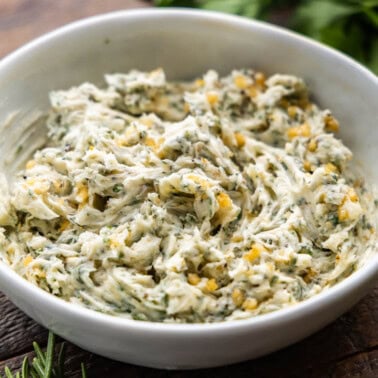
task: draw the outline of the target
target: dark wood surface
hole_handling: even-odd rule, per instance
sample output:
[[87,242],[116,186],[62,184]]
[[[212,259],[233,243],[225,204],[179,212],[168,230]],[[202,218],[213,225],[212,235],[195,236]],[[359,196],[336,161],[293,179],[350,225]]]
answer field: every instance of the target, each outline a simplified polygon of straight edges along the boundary
[[[161,371],[124,364],[97,356],[68,343],[66,365],[67,377],[79,377],[80,362],[85,362],[89,377],[126,377],[130,378],[159,377],[183,378],[192,376],[201,378],[250,377],[266,378],[307,377],[311,378],[344,377],[378,377],[378,286],[349,312],[321,331],[299,343],[273,354],[256,360],[221,368],[194,371]],[[137,0],[0,0],[0,58],[33,38],[73,20],[113,10],[149,6],[148,2]],[[18,369],[25,355],[32,355],[32,342],[37,341],[43,347],[47,340],[47,330],[37,324],[14,306],[5,296],[0,293],[0,375],[6,365]]]
[[[256,360],[221,368],[191,371],[165,371],[145,368],[124,364],[106,359],[85,351],[68,343],[66,366],[67,377],[79,377],[80,361],[84,362],[88,372],[88,377],[119,377],[138,378],[159,377],[184,378],[193,376],[199,378],[253,377],[264,378],[292,378],[378,377],[378,287],[349,312],[321,331],[299,343],[265,357]],[[46,344],[47,330],[38,325],[19,310],[4,296],[0,294],[0,373],[6,364],[15,369],[19,368],[25,355],[32,355],[32,341],[38,341],[42,347]]]

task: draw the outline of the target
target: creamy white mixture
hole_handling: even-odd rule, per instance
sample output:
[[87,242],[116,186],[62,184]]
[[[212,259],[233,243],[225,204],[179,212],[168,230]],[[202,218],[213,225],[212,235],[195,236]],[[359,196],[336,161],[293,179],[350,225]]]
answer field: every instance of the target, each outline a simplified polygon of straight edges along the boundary
[[171,322],[209,322],[246,318],[279,309],[311,297],[349,275],[365,252],[375,241],[375,230],[367,209],[375,207],[361,181],[347,173],[352,154],[334,135],[339,125],[331,113],[309,102],[306,86],[300,78],[277,74],[266,79],[264,74],[245,69],[235,71],[221,79],[214,70],[191,83],[168,83],[162,70],[106,75],[107,88],[101,89],[89,83],[68,90],[51,93],[51,109],[48,120],[49,138],[45,147],[37,151],[10,187],[3,181],[0,202],[0,258],[29,281],[58,297],[106,313],[143,320]]

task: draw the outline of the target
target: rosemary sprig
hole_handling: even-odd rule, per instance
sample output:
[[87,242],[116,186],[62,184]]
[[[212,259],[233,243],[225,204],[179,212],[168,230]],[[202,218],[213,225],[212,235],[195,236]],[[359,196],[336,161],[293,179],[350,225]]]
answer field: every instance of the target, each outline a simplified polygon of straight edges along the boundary
[[[49,332],[48,341],[46,349],[44,353],[38,344],[39,343],[33,342],[33,347],[35,355],[31,363],[27,357],[24,358],[21,370],[15,374],[6,366],[4,370],[5,378],[65,378],[64,369],[65,343],[62,343],[56,362],[54,357],[55,345],[55,335],[51,332]],[[87,378],[85,367],[83,363],[81,363],[81,368],[82,378]],[[0,378],[4,378],[3,377],[0,373]]]

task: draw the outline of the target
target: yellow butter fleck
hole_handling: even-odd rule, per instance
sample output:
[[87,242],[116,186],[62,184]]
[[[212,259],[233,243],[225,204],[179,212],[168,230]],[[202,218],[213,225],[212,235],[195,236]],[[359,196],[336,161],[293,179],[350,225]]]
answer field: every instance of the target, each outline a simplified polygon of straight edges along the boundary
[[156,148],[156,143],[154,139],[150,137],[148,137],[145,139],[145,143],[148,147],[152,147],[150,148],[154,149]]
[[116,240],[115,239],[111,239],[109,244],[110,246],[110,248],[115,249],[116,249],[122,245]]
[[208,92],[206,95],[207,100],[210,105],[212,106],[217,104],[219,100],[218,95],[216,92]]
[[33,258],[30,254],[26,256],[23,260],[23,264],[26,268],[33,260]]
[[261,72],[257,72],[255,75],[255,81],[258,86],[263,87],[265,84],[266,79],[265,74]]
[[40,278],[46,278],[46,273],[39,268],[38,269],[36,275]]
[[142,117],[139,119],[142,124],[148,127],[152,127],[154,124],[153,120],[151,118],[147,117]]
[[188,282],[192,285],[197,285],[201,280],[201,278],[197,275],[199,274],[193,273],[189,273],[188,276]]
[[231,242],[240,242],[244,240],[243,236],[241,235],[235,235],[231,238]]
[[193,174],[189,174],[187,177],[187,179],[188,179],[199,185],[200,185],[201,188],[207,189],[211,187],[211,184],[206,180],[205,179]]
[[339,123],[333,116],[329,115],[328,114],[325,118],[325,130],[327,131],[334,132],[338,132],[339,130]]
[[232,295],[232,299],[235,306],[239,307],[243,304],[244,300],[244,293],[239,289],[237,288],[233,290]]
[[309,143],[308,144],[308,150],[311,152],[315,152],[317,148],[317,143],[315,139],[311,139]]
[[239,88],[240,89],[246,89],[248,87],[248,83],[246,77],[242,75],[238,75],[234,78],[234,82],[235,86]]
[[303,166],[304,168],[307,172],[311,172],[312,170],[312,166],[310,162],[306,160],[303,162]]
[[324,168],[325,169],[325,173],[328,174],[335,173],[337,172],[337,168],[334,164],[330,163],[327,163]]
[[259,94],[259,90],[256,88],[257,87],[253,85],[248,88],[247,93],[250,98],[254,98]]
[[263,251],[266,251],[265,247],[258,243],[254,243],[251,248],[249,252],[245,253],[243,257],[244,259],[250,262],[252,262],[260,257],[260,256]]
[[224,192],[217,194],[217,201],[221,209],[228,209],[232,207],[232,201],[228,195],[228,194],[225,193]]
[[26,181],[26,182],[28,186],[32,186],[34,185],[36,181],[35,178],[28,178]]
[[26,164],[26,168],[27,170],[31,169],[36,166],[36,164],[35,160],[29,160]]
[[287,134],[290,140],[296,137],[307,137],[311,136],[311,129],[308,123],[307,123],[302,124],[302,125],[294,127],[290,127],[287,131]]
[[244,135],[238,132],[237,131],[234,135],[238,146],[239,148],[244,146],[246,142],[246,139]]
[[288,114],[291,118],[295,118],[296,114],[297,116],[298,111],[298,107],[294,106],[290,106],[287,108],[287,112]]
[[40,195],[46,193],[46,189],[42,187],[37,187],[33,189],[36,194]]
[[65,231],[70,225],[70,223],[66,218],[61,224],[59,230],[61,232]]
[[77,197],[78,197],[80,202],[85,203],[87,202],[89,197],[88,188],[84,183],[78,183],[77,186]]
[[15,251],[15,249],[13,245],[10,245],[6,250],[6,251],[9,255],[13,255]]
[[343,205],[341,205],[340,207],[339,205],[338,212],[338,217],[339,221],[345,221],[349,219],[349,214],[347,210],[345,209]]
[[215,280],[214,278],[210,279],[209,279],[206,284],[206,289],[210,292],[212,292],[218,289],[218,285]]
[[244,310],[249,311],[256,309],[258,304],[257,300],[254,298],[248,298],[243,302],[242,307]]
[[347,197],[349,198],[351,202],[358,202],[359,200],[359,198],[357,194],[353,188],[350,188],[347,193]]

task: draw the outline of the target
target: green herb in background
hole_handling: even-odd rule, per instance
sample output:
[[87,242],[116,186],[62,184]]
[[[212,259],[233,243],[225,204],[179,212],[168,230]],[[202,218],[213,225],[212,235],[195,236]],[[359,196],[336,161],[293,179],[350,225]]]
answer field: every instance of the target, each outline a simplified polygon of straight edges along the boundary
[[294,30],[320,41],[348,54],[378,74],[378,0],[256,0],[154,0],[156,6],[168,6],[189,7],[220,11],[268,21],[274,19],[277,12],[288,11],[287,25]]
[[275,8],[278,9],[285,6],[296,4],[298,1],[288,0],[155,0],[155,5],[160,6],[168,6],[189,7],[220,11],[233,14],[242,15],[246,17],[264,19],[268,16],[271,10]]
[[305,1],[297,8],[293,18],[293,24],[294,29],[320,41],[332,46],[348,54],[367,66],[378,75],[378,0],[323,0],[321,1]]
[[[31,364],[30,363],[27,357],[24,358],[21,371],[13,374],[8,367],[5,367],[5,378],[65,378],[64,369],[65,347],[65,343],[62,343],[56,362],[54,357],[55,345],[55,337],[53,333],[49,332],[47,347],[45,352],[42,351],[38,343],[34,342],[33,346],[35,354]],[[82,378],[86,378],[86,373],[84,365],[82,363],[81,366]]]

